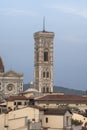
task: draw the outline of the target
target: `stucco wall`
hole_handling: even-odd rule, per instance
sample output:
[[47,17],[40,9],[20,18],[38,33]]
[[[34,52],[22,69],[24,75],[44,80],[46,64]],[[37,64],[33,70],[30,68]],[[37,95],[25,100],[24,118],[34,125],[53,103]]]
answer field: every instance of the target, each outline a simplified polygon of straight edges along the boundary
[[5,130],[4,125],[5,127],[5,116],[6,115],[2,114],[0,116],[0,130]]
[[[70,128],[71,128],[71,121],[72,115],[69,111],[65,111],[67,112],[63,115],[55,115],[57,114],[53,115],[45,115],[43,116],[42,125],[44,127],[48,127],[50,129],[54,129],[52,128],[57,129]],[[48,117],[47,121],[48,120],[46,123],[46,117],[47,119]]]
[[11,119],[13,120],[8,120],[9,130],[11,130],[21,128],[23,129],[26,128],[27,124],[26,120],[27,122],[26,117],[20,117],[22,118]]
[[[7,114],[1,114],[0,117],[0,130],[5,130],[4,127],[4,125],[8,125],[9,126],[9,130],[11,130],[15,129],[13,130],[21,128],[21,130],[24,129],[22,130],[26,130],[26,126],[28,122],[29,119],[31,122],[35,122],[33,121],[38,122],[39,120],[39,110],[35,108],[27,107],[25,108],[24,108],[14,111],[12,111]],[[35,119],[34,121],[32,120]]]
[[80,119],[83,123],[82,127],[83,125],[84,127],[84,125],[87,121],[87,117],[85,117],[79,114],[75,113],[74,112],[72,118],[75,119],[79,120],[80,122]]
[[52,102],[50,101],[36,101],[35,104],[41,106],[42,107],[46,106],[45,107],[51,108],[55,108],[53,107],[57,108],[61,106],[63,107],[67,106],[72,107],[74,107],[84,111],[86,108],[87,110],[87,105],[85,104],[77,104],[73,103],[71,104],[67,104],[67,102],[65,103],[66,102],[62,103],[61,103],[57,101]]
[[27,116],[30,121],[33,121],[31,120],[35,118],[35,121],[38,122],[39,118],[39,110],[35,108],[29,107],[25,107],[27,108],[23,108],[9,113],[9,119],[18,118],[22,117],[26,117]]
[[[57,128],[63,128],[63,116],[60,116],[56,115],[58,116],[54,115],[44,115],[42,123],[43,128],[44,127]],[[48,123],[46,123],[46,118],[48,118]]]

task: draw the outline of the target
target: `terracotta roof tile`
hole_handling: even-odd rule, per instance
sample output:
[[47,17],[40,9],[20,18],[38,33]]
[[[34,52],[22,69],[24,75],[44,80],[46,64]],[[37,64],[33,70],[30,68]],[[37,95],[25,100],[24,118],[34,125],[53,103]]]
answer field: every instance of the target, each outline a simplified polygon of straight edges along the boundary
[[20,100],[27,100],[27,98],[26,97],[22,95],[17,95],[19,96],[10,96],[5,100],[9,101]]
[[79,102],[83,101],[87,101],[87,97],[80,96],[76,95],[47,95],[45,96],[44,96],[40,98],[34,99],[37,101],[46,101],[44,100],[51,101],[81,101]]
[[48,110],[48,108],[44,110],[44,114],[47,115],[63,115],[67,112],[65,111],[70,111],[68,112],[72,114],[72,112],[70,110],[66,109],[62,109],[50,108]]

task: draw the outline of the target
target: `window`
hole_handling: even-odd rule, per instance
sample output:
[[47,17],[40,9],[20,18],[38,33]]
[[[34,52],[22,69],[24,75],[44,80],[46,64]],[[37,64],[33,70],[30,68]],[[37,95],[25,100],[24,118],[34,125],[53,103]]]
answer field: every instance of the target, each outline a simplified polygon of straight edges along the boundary
[[14,105],[16,105],[16,102],[14,102]]
[[33,118],[32,121],[35,121],[35,118]]
[[43,87],[43,94],[45,91],[45,87]]
[[17,105],[22,105],[22,102],[17,102]]
[[43,78],[45,78],[45,72],[43,72]]
[[27,105],[27,102],[24,102],[24,105]]
[[48,123],[48,117],[46,117],[46,123]]
[[49,72],[47,72],[47,78],[49,78]]
[[43,78],[46,78],[44,77],[49,78],[49,72],[43,72]]
[[46,90],[47,94],[49,92],[49,88],[47,86]]
[[44,52],[44,61],[48,61],[48,52]]
[[69,116],[67,116],[66,119],[66,125],[69,126]]

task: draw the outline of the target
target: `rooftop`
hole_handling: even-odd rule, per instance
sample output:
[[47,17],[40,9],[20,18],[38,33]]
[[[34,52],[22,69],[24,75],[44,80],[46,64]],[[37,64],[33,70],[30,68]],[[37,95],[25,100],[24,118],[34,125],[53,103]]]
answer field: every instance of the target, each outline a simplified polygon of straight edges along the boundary
[[66,109],[58,109],[54,108],[50,108],[45,110],[44,109],[44,114],[47,115],[63,115],[68,111],[70,111],[68,112],[72,114],[72,112],[70,110]]
[[84,96],[72,95],[57,95],[59,94],[55,95],[52,94],[48,95],[38,98],[34,99],[37,101],[81,101],[79,102],[83,101],[81,102],[86,101],[87,101],[87,96],[83,97]]
[[15,96],[10,96],[7,98],[5,99],[8,101],[21,100],[26,100],[28,99],[24,96],[22,95],[19,95]]

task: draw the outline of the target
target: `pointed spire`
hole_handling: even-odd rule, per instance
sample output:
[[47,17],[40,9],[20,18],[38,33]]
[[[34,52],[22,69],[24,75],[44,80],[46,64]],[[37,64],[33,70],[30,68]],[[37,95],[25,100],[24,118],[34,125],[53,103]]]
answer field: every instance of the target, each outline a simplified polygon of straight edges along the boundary
[[43,18],[43,32],[45,32],[45,15]]

